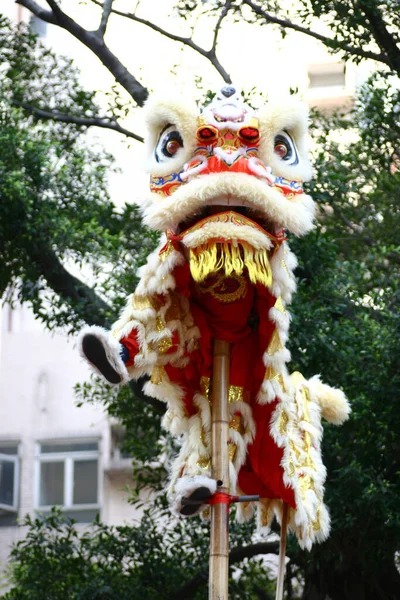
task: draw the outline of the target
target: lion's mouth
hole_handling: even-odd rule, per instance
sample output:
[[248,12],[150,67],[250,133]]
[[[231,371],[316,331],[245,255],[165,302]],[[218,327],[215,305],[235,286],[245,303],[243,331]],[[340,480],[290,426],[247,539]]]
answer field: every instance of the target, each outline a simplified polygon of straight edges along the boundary
[[213,215],[225,212],[229,210],[245,217],[253,221],[268,233],[274,235],[278,229],[272,223],[266,219],[265,214],[244,204],[238,205],[224,202],[220,204],[209,204],[205,206],[199,211],[179,223],[176,233],[179,235],[195,225],[200,221]]

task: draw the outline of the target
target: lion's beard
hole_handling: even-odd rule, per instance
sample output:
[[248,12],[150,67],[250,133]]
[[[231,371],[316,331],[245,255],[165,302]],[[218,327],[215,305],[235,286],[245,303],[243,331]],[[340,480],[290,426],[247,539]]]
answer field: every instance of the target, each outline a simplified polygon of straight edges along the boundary
[[233,274],[240,275],[247,270],[247,272],[250,282],[254,284],[259,283],[266,287],[270,287],[272,283],[272,272],[269,260],[268,250],[264,248],[255,248],[247,242],[241,241],[230,242],[209,240],[205,243],[195,248],[191,248],[189,258],[191,275],[196,282],[202,282],[210,275],[218,271],[223,270],[228,277]]

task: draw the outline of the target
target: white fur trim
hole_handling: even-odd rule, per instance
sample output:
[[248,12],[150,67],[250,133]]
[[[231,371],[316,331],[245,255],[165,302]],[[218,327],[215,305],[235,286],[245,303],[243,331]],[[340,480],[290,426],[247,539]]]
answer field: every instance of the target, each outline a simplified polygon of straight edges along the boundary
[[89,334],[95,336],[101,343],[104,348],[107,359],[114,369],[121,376],[121,381],[118,385],[128,382],[130,378],[126,367],[121,357],[121,344],[111,336],[109,331],[99,326],[85,326],[81,331],[78,338],[77,344],[80,354],[89,365],[93,372],[98,375],[110,385],[112,385],[102,374],[93,363],[90,362],[84,353],[82,345],[84,337]]
[[[148,129],[148,134],[146,138],[145,147],[147,156],[145,166],[147,171],[156,176],[163,176],[182,171],[183,166],[192,156],[197,145],[196,133],[197,127],[198,110],[195,103],[183,102],[181,98],[176,96],[176,91],[170,94],[166,93],[162,98],[150,97],[145,106],[145,117]],[[166,158],[165,162],[158,163],[155,158],[154,153],[160,133],[167,124],[175,125],[182,137],[183,143],[183,147],[179,149],[175,156],[170,158]]]
[[[215,480],[204,476],[195,476],[193,477],[182,477],[178,479],[175,485],[174,496],[171,507],[172,513],[180,517],[187,517],[179,512],[183,508],[182,500],[183,498],[188,497],[197,489],[201,487],[205,487],[209,489],[211,496],[217,491],[217,484]],[[188,516],[195,516],[207,508],[209,504],[201,504],[196,511]]]
[[351,412],[351,407],[345,395],[342,390],[326,385],[321,381],[319,376],[315,376],[308,381],[308,386],[311,392],[316,398],[321,407],[322,415],[327,421],[336,425],[340,425],[348,419]]
[[185,235],[182,240],[182,243],[189,248],[195,248],[205,243],[211,239],[225,240],[235,242],[245,241],[256,249],[264,249],[268,250],[272,247],[272,243],[266,234],[250,226],[243,225],[239,226],[231,223],[219,223],[211,222],[205,224],[202,228]]
[[[288,96],[288,97],[269,102],[259,111],[260,131],[259,158],[267,165],[271,167],[274,174],[293,180],[308,181],[312,176],[312,169],[308,158],[307,143],[308,108],[306,104],[299,101],[296,97]],[[283,130],[289,133],[295,142],[298,151],[299,161],[297,165],[291,165],[279,158],[274,151],[274,140],[276,135]]]
[[243,173],[218,173],[220,174],[200,175],[193,178],[186,184],[178,188],[171,197],[161,197],[153,192],[141,206],[145,224],[153,229],[162,231],[168,229],[175,231],[179,223],[201,211],[206,206],[219,196],[230,196],[240,204],[244,202],[255,210],[262,211],[267,219],[287,229],[296,235],[303,235],[313,228],[314,204],[310,196],[299,194],[290,200],[277,190],[270,187],[268,183]]

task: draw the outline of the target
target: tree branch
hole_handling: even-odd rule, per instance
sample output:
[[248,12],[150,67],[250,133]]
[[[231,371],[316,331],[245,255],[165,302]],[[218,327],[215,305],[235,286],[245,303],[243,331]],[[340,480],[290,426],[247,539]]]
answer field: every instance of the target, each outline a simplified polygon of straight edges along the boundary
[[[53,291],[58,294],[61,298],[73,307],[78,303],[84,303],[87,308],[83,317],[88,324],[93,325],[105,326],[105,314],[111,312],[111,307],[98,296],[92,289],[77,278],[69,273],[57,256],[54,251],[50,250],[43,245],[37,245],[30,250],[30,257]],[[150,405],[161,415],[165,414],[166,408],[166,404],[154,398],[148,396],[143,392],[142,388],[146,378],[142,378],[136,381],[134,380],[130,381],[130,387],[134,395],[144,402]]]
[[393,68],[396,72],[400,74],[400,51],[394,38],[388,30],[384,21],[381,13],[377,5],[372,6],[371,3],[364,0],[359,0],[359,6],[364,13],[369,23],[375,40],[380,48],[387,56],[387,64]]
[[250,0],[243,0],[241,4],[247,4],[257,15],[261,17],[267,22],[276,24],[286,29],[291,29],[317,39],[329,47],[335,49],[344,51],[352,55],[370,59],[390,65],[390,62],[388,58],[385,54],[381,53],[380,54],[356,48],[338,40],[336,40],[320,34],[305,27],[293,23],[287,19],[278,18],[266,12],[260,7]]
[[53,291],[71,306],[84,303],[87,308],[84,317],[89,324],[104,325],[105,314],[112,312],[110,306],[99,297],[92,289],[70,273],[62,264],[55,252],[42,244],[33,244],[29,251],[29,257],[39,270]]
[[57,4],[56,0],[46,0],[47,3],[51,8],[57,20],[57,17],[62,17],[63,13],[60,6]]
[[[250,558],[259,554],[276,554],[279,550],[279,542],[265,542],[251,545],[237,547],[231,550],[229,554],[229,565],[242,561],[245,558]],[[178,590],[174,594],[171,600],[191,600],[197,588],[207,580],[208,576],[208,567],[201,570],[188,581]]]
[[27,8],[34,14],[45,21],[58,26],[66,30],[94,53],[115,78],[136,102],[140,106],[142,107],[148,96],[148,90],[136,79],[133,76],[121,62],[109,49],[105,44],[102,36],[95,31],[89,31],[85,29],[76,22],[65,13],[61,9],[54,0],[47,0],[48,4],[52,8],[52,12],[44,10],[32,0],[17,0],[17,3]]
[[[222,23],[223,19],[226,17],[231,7],[232,2],[231,0],[227,0],[221,12],[221,14],[216,24],[216,26],[214,32],[214,36],[211,50],[215,55],[218,36]],[[226,83],[231,83],[230,81]]]
[[105,34],[107,27],[111,11],[113,0],[105,0],[103,5],[103,9],[101,19],[101,21],[97,32],[103,39]]
[[[140,18],[133,13],[125,13],[116,9],[112,9],[112,13],[146,26],[167,38],[187,46],[204,57],[208,59],[221,76],[226,83],[231,83],[232,81],[230,76],[219,61],[216,55],[214,44],[210,50],[206,50],[197,44],[190,38],[177,35],[171,33],[151,22],[145,19]],[[223,12],[226,10],[226,13],[221,16],[218,22],[219,26],[229,9],[225,6]],[[93,4],[103,7],[103,3],[98,0],[91,0]],[[231,2],[225,3],[230,6]]]
[[88,127],[95,126],[112,130],[134,139],[140,142],[144,141],[142,137],[124,128],[117,123],[106,117],[83,117],[65,114],[54,111],[41,109],[25,102],[21,102],[13,100],[13,104],[18,107],[20,107],[29,112],[39,119],[58,121],[75,125]]
[[47,10],[38,5],[34,0],[16,0],[16,4],[23,6],[32,12],[36,16],[46,22],[57,25],[57,23],[52,11]]

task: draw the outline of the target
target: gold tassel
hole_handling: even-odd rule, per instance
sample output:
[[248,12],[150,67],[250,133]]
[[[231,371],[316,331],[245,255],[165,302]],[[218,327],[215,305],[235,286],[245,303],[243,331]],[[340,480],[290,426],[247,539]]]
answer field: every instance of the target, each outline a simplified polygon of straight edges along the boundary
[[190,250],[190,268],[193,279],[197,282],[203,281],[211,274],[223,269],[227,277],[233,274],[241,275],[246,267],[251,283],[260,283],[266,287],[270,287],[272,283],[272,272],[268,256],[268,251],[265,249],[255,249],[250,244],[241,241],[238,245],[226,242],[211,242]]

